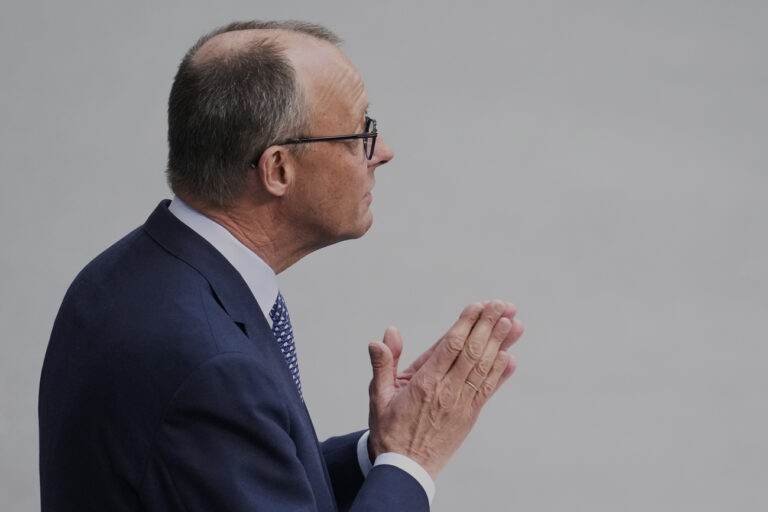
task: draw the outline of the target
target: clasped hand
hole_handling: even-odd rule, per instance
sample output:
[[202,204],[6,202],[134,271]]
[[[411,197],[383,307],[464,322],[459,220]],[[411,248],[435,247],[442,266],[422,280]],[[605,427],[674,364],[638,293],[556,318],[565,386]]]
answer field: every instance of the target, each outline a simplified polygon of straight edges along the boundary
[[369,424],[370,428],[369,451],[375,456],[387,452],[401,453],[416,461],[434,478],[441,471],[469,433],[482,407],[515,370],[516,360],[505,351],[523,334],[523,324],[515,318],[516,310],[513,305],[498,300],[468,305],[447,333],[402,373],[397,372],[398,361],[402,350],[402,339],[397,329],[392,327],[386,331],[382,342],[373,342],[368,347],[374,374],[369,388],[370,402]]

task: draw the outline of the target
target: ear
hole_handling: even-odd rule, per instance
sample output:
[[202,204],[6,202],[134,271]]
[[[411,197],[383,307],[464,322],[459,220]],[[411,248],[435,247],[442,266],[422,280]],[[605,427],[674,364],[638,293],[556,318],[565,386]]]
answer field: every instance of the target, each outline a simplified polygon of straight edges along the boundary
[[280,197],[284,196],[294,179],[294,168],[295,164],[294,160],[284,147],[280,146],[269,146],[264,152],[257,163],[251,164],[264,190],[274,196]]

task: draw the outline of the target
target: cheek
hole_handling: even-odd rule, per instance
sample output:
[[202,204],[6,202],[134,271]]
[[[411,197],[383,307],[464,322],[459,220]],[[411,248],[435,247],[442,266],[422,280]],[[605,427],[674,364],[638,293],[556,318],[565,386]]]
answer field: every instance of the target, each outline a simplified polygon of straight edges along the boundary
[[354,155],[350,155],[343,146],[332,166],[324,169],[324,178],[322,186],[326,196],[331,204],[327,204],[331,208],[345,205],[349,207],[360,202],[367,191],[368,183],[367,166]]
[[304,197],[312,202],[315,217],[330,220],[335,217],[337,221],[348,221],[350,216],[357,216],[367,208],[368,204],[364,197],[371,185],[366,160],[359,145],[355,147],[359,152],[351,153],[349,147],[344,144],[337,144],[332,147],[325,148],[326,152],[323,156],[321,164],[307,170]]
[[330,172],[327,172],[323,179],[315,182],[315,187],[312,192],[316,211],[315,215],[333,224],[337,223],[349,215],[351,206],[351,196],[349,188],[350,183],[340,177],[331,176]]

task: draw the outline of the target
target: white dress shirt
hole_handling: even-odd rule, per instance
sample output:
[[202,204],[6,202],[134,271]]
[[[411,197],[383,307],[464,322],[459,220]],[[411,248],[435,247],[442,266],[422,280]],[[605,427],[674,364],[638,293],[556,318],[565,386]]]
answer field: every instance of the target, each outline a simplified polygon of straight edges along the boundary
[[[277,298],[278,292],[277,280],[274,271],[260,257],[241,242],[224,227],[191,207],[175,196],[168,208],[173,215],[217,249],[242,276],[259,305],[268,324],[272,327],[272,321],[269,313]],[[367,443],[369,434],[367,430],[359,440],[357,446],[357,455],[361,471],[365,477],[373,466],[384,464],[396,466],[414,477],[423,487],[431,506],[435,493],[435,484],[428,472],[420,465],[408,457],[397,453],[381,453],[372,465],[368,456]]]

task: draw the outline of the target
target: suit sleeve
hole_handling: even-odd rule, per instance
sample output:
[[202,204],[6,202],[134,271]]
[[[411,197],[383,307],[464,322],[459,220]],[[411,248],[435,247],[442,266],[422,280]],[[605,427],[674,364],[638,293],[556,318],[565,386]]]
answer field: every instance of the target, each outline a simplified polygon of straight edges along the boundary
[[348,510],[365,480],[359,464],[357,453],[357,443],[366,430],[362,430],[343,436],[333,437],[321,443],[322,451],[331,480],[334,493],[340,512],[344,512]]
[[201,365],[180,387],[170,403],[154,442],[153,450],[141,488],[142,499],[149,511],[271,511],[275,510],[316,511],[312,490],[301,463],[295,455],[294,444],[289,435],[290,419],[281,402],[274,397],[273,386],[257,363],[242,354],[222,354]]
[[[240,354],[222,354],[201,365],[179,388],[170,403],[154,440],[152,451],[140,489],[140,497],[148,511],[209,511],[216,510],[260,512],[316,512],[318,508],[309,479],[290,435],[290,417],[282,403],[272,390],[273,386],[266,374],[251,357]],[[357,486],[355,499],[347,509],[351,512],[396,510],[428,511],[426,496],[417,482],[403,471],[392,467],[377,471],[375,467],[361,486]]]

